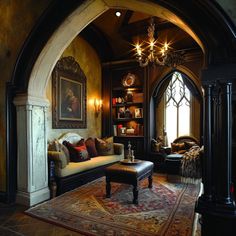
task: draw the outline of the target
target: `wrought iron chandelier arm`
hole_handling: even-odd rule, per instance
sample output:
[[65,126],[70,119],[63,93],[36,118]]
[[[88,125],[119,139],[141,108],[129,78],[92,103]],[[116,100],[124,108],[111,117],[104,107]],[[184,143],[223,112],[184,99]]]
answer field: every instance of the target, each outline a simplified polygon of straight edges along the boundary
[[158,65],[164,66],[165,64],[165,59],[163,58],[162,62],[161,59],[160,61],[158,57],[155,58],[155,63]]
[[147,58],[144,60],[143,61],[141,57],[138,61],[140,66],[143,67],[147,66],[149,62],[148,58]]

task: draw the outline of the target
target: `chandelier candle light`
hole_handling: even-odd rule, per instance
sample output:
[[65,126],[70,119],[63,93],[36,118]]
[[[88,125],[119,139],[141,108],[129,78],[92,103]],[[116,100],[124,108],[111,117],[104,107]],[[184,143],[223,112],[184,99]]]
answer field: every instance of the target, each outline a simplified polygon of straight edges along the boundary
[[[149,28],[148,26],[147,32],[148,30],[148,45],[147,50],[141,46],[147,44],[147,43],[137,44],[135,45],[136,51],[136,58],[139,63],[140,66],[143,67],[147,66],[149,63],[164,66],[175,67],[183,63],[184,59],[183,54],[181,53],[175,52],[177,51],[173,52],[170,51],[168,43],[165,42],[160,51],[158,53],[156,49],[157,47],[157,43],[162,44],[156,40],[154,36],[155,32],[155,26],[153,18],[151,18]],[[158,54],[160,54],[160,58],[159,59]]]

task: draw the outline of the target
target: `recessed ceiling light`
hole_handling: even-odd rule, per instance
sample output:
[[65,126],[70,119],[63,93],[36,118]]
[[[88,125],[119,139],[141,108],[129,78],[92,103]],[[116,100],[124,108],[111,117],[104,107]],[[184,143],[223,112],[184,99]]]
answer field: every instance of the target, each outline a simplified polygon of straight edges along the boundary
[[118,17],[122,16],[121,15],[121,12],[120,11],[116,11],[115,15]]

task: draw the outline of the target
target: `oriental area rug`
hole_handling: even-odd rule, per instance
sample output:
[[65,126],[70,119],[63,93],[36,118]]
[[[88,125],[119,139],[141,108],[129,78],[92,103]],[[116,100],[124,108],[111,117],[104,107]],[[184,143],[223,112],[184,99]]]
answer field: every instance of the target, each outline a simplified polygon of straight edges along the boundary
[[153,189],[148,189],[148,180],[144,180],[140,183],[139,196],[139,205],[132,204],[133,195],[132,192],[132,186],[115,183],[111,183],[111,198],[105,198],[105,176],[97,180],[32,208],[26,211],[27,214],[50,223],[58,225],[85,235],[128,236],[156,235],[187,236],[192,235],[194,216],[194,207],[200,188],[200,184],[178,183],[168,182],[161,176],[154,174],[153,179]]

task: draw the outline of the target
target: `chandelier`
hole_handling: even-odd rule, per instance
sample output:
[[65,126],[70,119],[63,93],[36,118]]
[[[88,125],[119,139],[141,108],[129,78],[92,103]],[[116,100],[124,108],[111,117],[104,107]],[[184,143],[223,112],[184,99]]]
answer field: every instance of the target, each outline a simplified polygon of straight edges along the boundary
[[155,39],[155,26],[153,18],[151,18],[150,23],[147,30],[148,34],[148,42],[144,42],[140,44],[136,44],[135,46],[136,54],[136,59],[141,67],[145,67],[149,64],[154,64],[164,66],[172,67],[176,67],[181,64],[182,64],[184,60],[184,56],[182,52],[172,51],[166,41],[159,51],[159,53],[157,50],[158,46],[156,46],[162,44],[156,40],[158,39]]

